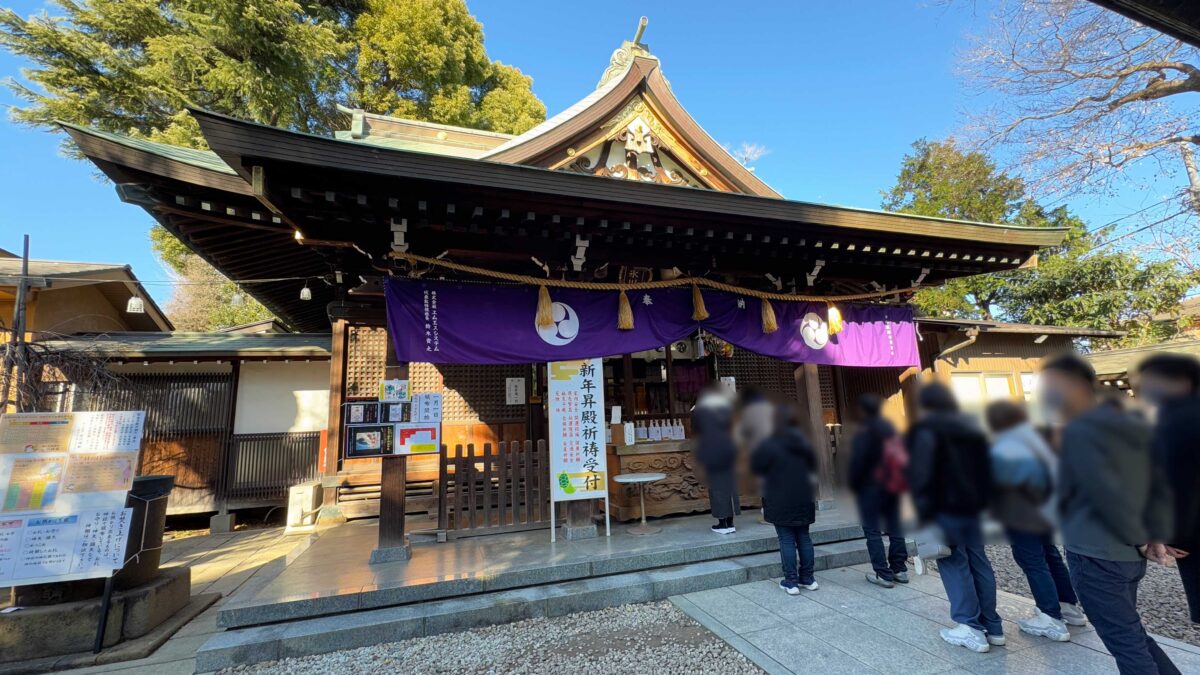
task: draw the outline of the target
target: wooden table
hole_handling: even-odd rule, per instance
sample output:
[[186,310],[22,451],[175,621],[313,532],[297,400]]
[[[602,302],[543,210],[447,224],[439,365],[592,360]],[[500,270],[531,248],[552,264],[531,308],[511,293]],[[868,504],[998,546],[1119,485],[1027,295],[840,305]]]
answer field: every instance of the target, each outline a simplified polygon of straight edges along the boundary
[[612,478],[618,483],[627,484],[637,484],[639,488],[640,507],[640,524],[629,529],[630,533],[636,535],[647,535],[661,532],[661,527],[647,525],[644,495],[646,484],[666,479],[665,473],[633,473],[617,475]]

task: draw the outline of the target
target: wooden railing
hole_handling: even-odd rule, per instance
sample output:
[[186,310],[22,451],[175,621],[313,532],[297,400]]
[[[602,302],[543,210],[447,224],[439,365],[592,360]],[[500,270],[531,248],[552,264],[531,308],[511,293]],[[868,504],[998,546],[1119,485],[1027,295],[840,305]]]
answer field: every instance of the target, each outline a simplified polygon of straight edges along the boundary
[[269,502],[286,500],[289,487],[319,477],[318,459],[320,450],[320,431],[246,434],[236,434],[231,437],[227,481],[227,499],[238,502]]
[[453,454],[443,445],[439,473],[438,528],[451,537],[460,537],[549,527],[550,510],[549,459],[545,441],[500,442],[494,447],[490,442],[477,449],[474,444],[456,445]]

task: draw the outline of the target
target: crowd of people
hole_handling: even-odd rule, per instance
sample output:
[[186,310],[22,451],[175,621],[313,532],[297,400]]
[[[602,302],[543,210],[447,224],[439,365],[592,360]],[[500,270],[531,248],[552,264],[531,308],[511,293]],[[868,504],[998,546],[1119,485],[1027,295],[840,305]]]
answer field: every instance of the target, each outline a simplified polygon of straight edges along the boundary
[[[980,653],[1005,644],[1004,624],[997,610],[997,582],[985,545],[998,523],[1037,605],[1032,616],[1014,617],[1021,631],[1058,642],[1071,640],[1070,627],[1091,624],[1123,674],[1163,674],[1180,672],[1142,626],[1137,606],[1137,591],[1149,563],[1178,567],[1194,628],[1200,631],[1200,439],[1192,423],[1200,417],[1200,362],[1186,356],[1160,353],[1143,361],[1137,372],[1137,405],[1101,393],[1093,368],[1075,353],[1047,359],[1041,367],[1037,400],[1043,424],[1035,427],[1023,402],[1004,400],[989,404],[981,417],[961,411],[952,390],[940,383],[928,383],[918,392],[918,415],[903,434],[883,416],[884,400],[872,394],[860,398],[846,481],[855,495],[872,568],[864,581],[888,589],[908,582],[908,560],[911,555],[918,572],[934,561],[949,601],[954,628],[941,629],[942,640]],[[810,527],[816,520],[817,457],[791,404],[773,402],[757,391],[744,391],[737,402],[718,388],[701,394],[694,412],[694,428],[698,433],[697,459],[706,469],[716,533],[736,532],[738,447],[749,451],[749,467],[758,480],[763,502],[763,519],[777,529],[783,573],[780,587],[791,596],[818,589]],[[911,522],[915,551],[907,545],[903,522]]]

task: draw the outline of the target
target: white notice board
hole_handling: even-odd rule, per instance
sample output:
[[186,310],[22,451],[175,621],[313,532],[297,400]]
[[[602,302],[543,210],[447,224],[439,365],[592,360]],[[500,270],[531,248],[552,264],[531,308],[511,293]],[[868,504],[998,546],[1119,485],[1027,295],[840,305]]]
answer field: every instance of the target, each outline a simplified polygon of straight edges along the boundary
[[607,497],[607,475],[604,426],[603,375],[601,358],[572,361],[552,362],[548,364],[548,383],[551,495],[554,502]]
[[108,576],[123,565],[131,513],[124,505],[136,471],[144,423],[143,411],[121,412],[33,413],[0,415],[0,587]]

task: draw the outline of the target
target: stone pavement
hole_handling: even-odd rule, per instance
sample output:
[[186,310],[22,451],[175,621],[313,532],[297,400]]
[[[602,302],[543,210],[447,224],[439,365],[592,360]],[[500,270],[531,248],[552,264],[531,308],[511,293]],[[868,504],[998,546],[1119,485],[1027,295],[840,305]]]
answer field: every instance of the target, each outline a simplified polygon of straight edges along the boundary
[[162,567],[187,566],[191,568],[191,595],[209,592],[221,592],[221,599],[182,628],[157,650],[146,658],[73,670],[63,671],[69,673],[110,673],[122,675],[190,675],[195,672],[195,651],[217,631],[216,618],[220,608],[234,592],[252,580],[256,583],[264,583],[282,571],[285,557],[307,541],[307,535],[283,536],[283,527],[192,537],[163,543]]
[[[1115,664],[1090,626],[1072,629],[1072,642],[1058,643],[1021,633],[1014,621],[1033,614],[1032,600],[1001,592],[999,611],[1004,619],[1008,645],[980,655],[942,641],[937,631],[944,626],[953,626],[941,581],[935,575],[915,576],[909,585],[886,590],[865,582],[868,564],[817,572],[820,589],[793,597],[780,590],[775,579],[675,596],[670,601],[769,673],[973,673],[979,675],[1018,673],[1035,675],[1063,673],[1086,674],[1118,673]],[[1183,673],[1200,673],[1200,648],[1161,638],[1160,644]]]

